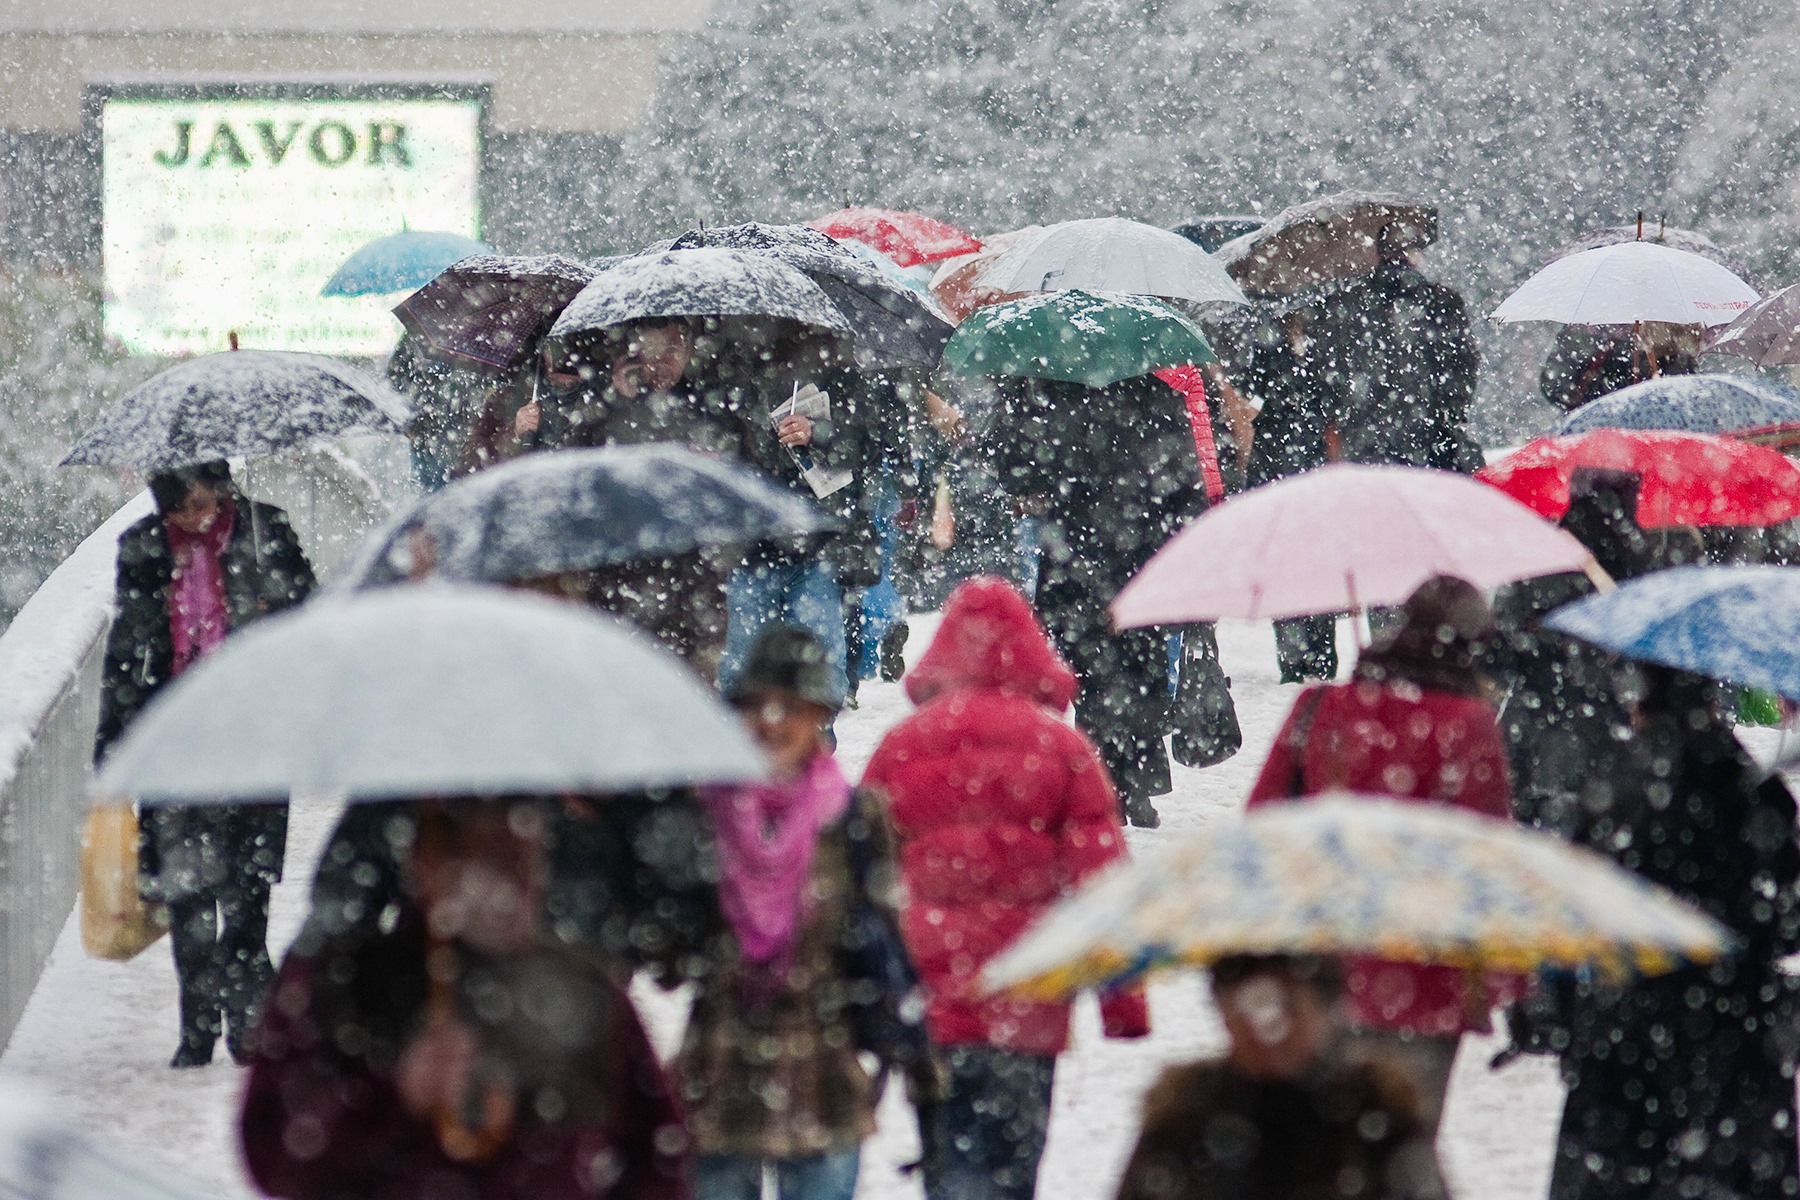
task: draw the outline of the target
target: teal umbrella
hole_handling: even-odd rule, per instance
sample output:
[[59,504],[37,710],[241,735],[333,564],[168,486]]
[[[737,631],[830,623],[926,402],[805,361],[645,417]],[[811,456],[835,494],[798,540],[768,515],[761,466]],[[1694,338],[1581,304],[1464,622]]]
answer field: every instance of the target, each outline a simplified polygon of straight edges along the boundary
[[377,239],[359,248],[337,270],[320,291],[324,296],[363,296],[415,290],[424,286],[452,264],[470,256],[493,253],[492,248],[477,239],[447,232],[406,231]]
[[1096,293],[1070,288],[978,309],[963,321],[945,348],[943,361],[951,370],[965,374],[1001,375],[1058,380],[1099,388],[1162,368],[1218,361],[1198,327],[1164,302],[1146,296]]

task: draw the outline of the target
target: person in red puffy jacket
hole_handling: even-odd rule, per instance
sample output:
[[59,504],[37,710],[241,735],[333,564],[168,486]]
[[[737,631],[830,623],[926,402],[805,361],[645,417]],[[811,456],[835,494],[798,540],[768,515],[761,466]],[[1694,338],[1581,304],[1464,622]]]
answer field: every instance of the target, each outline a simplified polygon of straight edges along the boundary
[[[929,994],[926,1020],[933,1044],[943,1051],[948,1093],[925,1124],[925,1190],[930,1200],[1031,1200],[1044,1145],[1056,1057],[1068,1044],[1070,1005],[979,995],[975,979],[986,962],[1082,880],[1125,853],[1117,795],[1091,741],[1059,718],[1073,700],[1077,683],[1021,594],[1001,579],[986,577],[967,581],[952,594],[933,642],[905,682],[918,710],[886,736],[868,767],[863,783],[885,795],[897,842],[905,901],[901,930]],[[1106,1035],[1137,1038],[1148,1033],[1148,1009],[1142,990],[1130,989],[1101,999]]]

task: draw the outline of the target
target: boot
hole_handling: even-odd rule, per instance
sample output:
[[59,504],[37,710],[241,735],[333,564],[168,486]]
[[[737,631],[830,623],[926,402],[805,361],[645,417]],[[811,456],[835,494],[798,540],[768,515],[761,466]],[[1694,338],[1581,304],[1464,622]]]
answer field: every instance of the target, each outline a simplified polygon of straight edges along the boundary
[[904,650],[909,637],[909,627],[903,619],[893,625],[880,640],[878,666],[880,678],[886,682],[898,682],[905,673]]
[[211,1063],[221,1022],[218,1008],[207,1009],[192,1004],[184,997],[182,1005],[182,1019],[180,1044],[170,1063],[171,1068],[182,1069],[206,1066]]
[[1152,799],[1146,795],[1127,795],[1124,799],[1125,814],[1130,825],[1138,828],[1153,829],[1160,826],[1160,817]]

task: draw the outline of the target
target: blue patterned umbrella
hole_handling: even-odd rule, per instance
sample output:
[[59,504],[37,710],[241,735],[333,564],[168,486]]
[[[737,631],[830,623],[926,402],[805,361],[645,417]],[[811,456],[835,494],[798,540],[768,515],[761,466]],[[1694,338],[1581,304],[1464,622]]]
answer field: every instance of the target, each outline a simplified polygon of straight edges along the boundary
[[423,286],[451,265],[467,257],[493,253],[492,248],[477,239],[453,233],[424,231],[406,231],[378,239],[361,247],[344,262],[322,288],[321,295],[351,297],[414,290]]
[[1661,571],[1626,582],[1613,592],[1590,597],[1555,611],[1544,623],[1551,628],[1632,658],[1687,670],[1711,678],[1764,688],[1800,700],[1800,568],[1757,566],[1688,566]]
[[1634,384],[1596,399],[1568,414],[1557,431],[1560,435],[1578,434],[1601,428],[1678,431],[1713,434],[1800,423],[1800,390],[1765,379],[1725,375],[1685,375],[1661,377]]

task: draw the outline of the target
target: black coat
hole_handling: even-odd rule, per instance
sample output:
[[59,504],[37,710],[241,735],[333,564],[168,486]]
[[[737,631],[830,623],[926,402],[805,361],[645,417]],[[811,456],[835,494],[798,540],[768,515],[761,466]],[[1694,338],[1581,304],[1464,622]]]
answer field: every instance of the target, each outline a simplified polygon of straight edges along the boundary
[[1260,400],[1245,486],[1253,487],[1322,466],[1327,462],[1326,430],[1330,426],[1341,426],[1343,418],[1335,409],[1333,393],[1325,386],[1321,371],[1310,355],[1303,357],[1284,342],[1255,346],[1247,369],[1239,377],[1240,388]]
[[[106,644],[95,755],[100,758],[172,676],[174,650],[168,610],[173,560],[160,515],[151,514],[130,526],[120,538],[114,618]],[[146,895],[173,900],[207,892],[229,875],[246,868],[271,883],[280,878],[287,821],[286,805],[261,804],[240,806],[164,807],[145,809],[141,822],[140,870]],[[282,510],[235,495],[236,519],[221,559],[229,627],[234,631],[261,617],[301,603],[315,586],[312,569]]]

